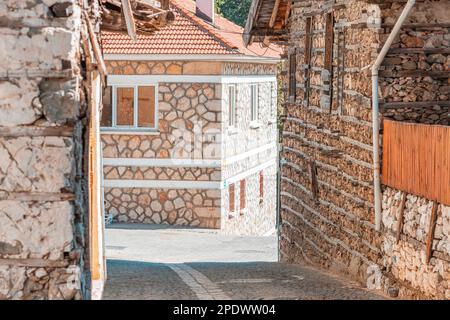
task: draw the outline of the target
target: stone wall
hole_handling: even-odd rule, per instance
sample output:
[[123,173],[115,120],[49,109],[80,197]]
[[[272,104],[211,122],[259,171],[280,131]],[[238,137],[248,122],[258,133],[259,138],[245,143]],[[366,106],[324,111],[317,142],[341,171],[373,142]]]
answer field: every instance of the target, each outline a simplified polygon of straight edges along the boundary
[[[431,124],[450,125],[450,84],[448,76],[450,69],[450,28],[444,25],[450,23],[450,17],[441,13],[450,10],[450,5],[444,1],[440,1],[431,5],[427,2],[416,4],[414,19],[415,27],[408,26],[404,27],[400,36],[393,44],[392,49],[384,61],[381,73],[382,77],[380,84],[382,101],[396,108],[386,108],[383,112],[384,117],[402,121]],[[387,23],[393,23],[401,8],[401,4],[394,4],[381,11]],[[381,38],[385,39],[392,28],[387,28]],[[433,23],[440,23],[440,25],[429,27]]]
[[105,198],[107,203],[106,208],[107,212],[113,214],[118,222],[127,223],[162,224],[210,228],[215,229],[220,229],[220,190],[171,189],[121,188],[108,188],[105,192]]
[[[400,239],[397,243],[396,237],[401,200],[401,192],[387,187],[383,194],[383,223],[385,230],[381,247],[383,255],[383,267],[389,271],[390,277],[384,280],[391,286],[396,283],[400,290],[400,295],[421,298],[427,298],[450,299],[450,282],[449,278],[450,266],[449,262],[450,254],[450,206],[438,205],[437,213],[438,217],[434,236],[432,257],[429,264],[426,260],[426,246],[430,225],[430,221],[433,202],[413,195],[407,195],[403,215],[403,226]],[[420,293],[416,292],[418,288],[422,289]]]
[[[82,8],[79,1],[69,0],[25,1],[8,0],[0,2],[0,299],[76,299],[89,298],[89,284],[87,238],[88,223],[87,200],[87,176],[83,156],[85,146],[84,129],[87,120],[82,63],[83,56],[80,46]],[[97,1],[89,1],[89,12],[96,16]]]
[[138,61],[119,60],[115,61],[107,61],[108,74],[123,75],[183,75],[221,75],[224,67],[223,62],[185,61]]
[[[399,273],[406,264],[417,267],[406,254],[423,255],[423,249],[408,247],[407,243],[392,247],[391,223],[380,233],[374,230],[372,154],[372,125],[370,65],[387,37],[404,4],[399,2],[353,1],[310,1],[292,9],[289,45],[286,49],[287,56],[293,55],[296,60],[296,99],[288,96],[289,83],[285,82],[286,103],[284,112],[281,191],[281,260],[288,262],[304,261],[346,273],[372,288],[382,289],[394,295],[399,291],[403,297],[443,297],[448,287],[447,259],[432,259],[429,266],[422,266],[414,271],[428,270],[431,279],[436,290],[419,281],[411,281],[410,271],[405,277],[406,267]],[[448,124],[448,89],[448,29],[434,22],[448,23],[448,18],[431,12],[448,5],[445,1],[419,2],[409,21],[410,27],[405,28],[389,54],[380,73],[381,106],[385,117],[428,123]],[[325,70],[325,53],[329,44],[326,38],[326,13],[333,13],[334,27],[332,49],[332,71]],[[307,17],[312,18],[311,43],[311,58],[308,66],[305,52]],[[395,203],[385,199],[385,211],[393,210]],[[420,219],[416,211],[412,211],[410,219]],[[415,102],[433,102],[427,107]],[[397,264],[394,257],[402,257]],[[440,71],[430,75],[429,70]],[[289,70],[283,71],[288,79]]]

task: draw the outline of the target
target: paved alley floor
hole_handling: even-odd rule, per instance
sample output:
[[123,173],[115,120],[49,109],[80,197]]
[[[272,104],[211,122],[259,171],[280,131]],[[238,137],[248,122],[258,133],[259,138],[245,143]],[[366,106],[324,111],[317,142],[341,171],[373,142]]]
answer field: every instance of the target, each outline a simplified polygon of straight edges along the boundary
[[106,247],[108,262],[108,276],[103,299],[162,300],[231,299],[254,300],[281,299],[291,300],[332,299],[383,299],[383,297],[362,288],[357,284],[330,274],[326,274],[310,267],[278,263],[276,236],[258,237],[239,237],[222,235],[217,231],[199,229],[141,225],[125,225],[115,224],[106,230]]

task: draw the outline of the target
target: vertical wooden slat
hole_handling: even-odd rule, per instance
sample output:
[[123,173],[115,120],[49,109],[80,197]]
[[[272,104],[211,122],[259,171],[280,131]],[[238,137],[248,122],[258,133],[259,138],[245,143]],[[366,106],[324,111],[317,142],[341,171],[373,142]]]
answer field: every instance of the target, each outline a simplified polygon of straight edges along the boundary
[[326,15],[326,25],[325,48],[325,67],[329,72],[329,79],[328,83],[329,87],[328,93],[329,99],[329,112],[332,113],[333,97],[333,81],[334,77],[333,66],[333,59],[334,37],[334,15],[332,11]]
[[432,249],[434,238],[436,223],[437,219],[438,203],[434,200],[430,218],[428,236],[427,235],[426,252],[426,260],[427,264],[429,263],[432,255]]
[[318,188],[317,169],[316,164],[314,160],[312,159],[310,163],[311,181],[311,188],[314,201],[318,199],[319,190]]
[[296,63],[297,57],[295,52],[291,54],[290,53],[289,62],[289,96],[295,103],[296,98],[297,82],[296,76],[297,70],[297,61]]
[[304,102],[306,107],[310,106],[309,105],[310,80],[310,76],[311,72],[310,70],[312,50],[312,17],[308,17],[306,20],[305,33],[305,42],[304,49],[305,47],[304,58],[304,63],[305,67],[304,74],[304,82],[305,86],[304,91]]
[[345,65],[345,51],[346,53],[345,44],[345,31],[340,30],[338,33],[337,63],[338,63],[337,69],[336,90],[336,108],[337,112],[341,115],[343,110],[342,105],[343,107],[344,87]]
[[305,65],[310,65],[311,60],[311,56],[312,36],[311,38],[312,30],[312,17],[308,17],[306,20],[305,33],[305,44],[304,46],[305,50],[304,55],[305,53]]
[[399,209],[397,224],[397,228],[396,241],[398,243],[400,239],[401,234],[403,227],[404,216],[404,212],[406,201],[406,194],[407,193],[403,192],[402,193],[401,201]]
[[326,16],[326,27],[325,48],[325,69],[327,69],[331,74],[332,70],[333,54],[334,32],[334,18],[333,13],[328,13]]

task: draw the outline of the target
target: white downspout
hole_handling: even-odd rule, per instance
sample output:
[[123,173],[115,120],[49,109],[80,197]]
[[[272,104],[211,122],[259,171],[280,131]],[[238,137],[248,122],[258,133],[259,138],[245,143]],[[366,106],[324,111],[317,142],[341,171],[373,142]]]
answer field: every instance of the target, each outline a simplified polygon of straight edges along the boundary
[[374,190],[375,230],[380,232],[381,228],[382,213],[381,215],[381,193],[380,170],[380,157],[379,134],[380,127],[379,110],[378,87],[379,69],[385,57],[393,42],[398,35],[401,28],[416,2],[416,0],[408,0],[408,1],[382,49],[372,67],[372,112],[373,134],[373,156]]

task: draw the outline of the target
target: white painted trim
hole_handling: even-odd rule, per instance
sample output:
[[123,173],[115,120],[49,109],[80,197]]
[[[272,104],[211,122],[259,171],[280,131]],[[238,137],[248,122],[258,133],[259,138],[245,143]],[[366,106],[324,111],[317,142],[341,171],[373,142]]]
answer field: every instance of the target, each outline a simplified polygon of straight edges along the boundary
[[223,159],[223,165],[228,165],[236,162],[250,157],[254,155],[268,150],[272,148],[277,148],[277,144],[278,143],[274,142],[256,148],[240,154]]
[[220,189],[221,185],[220,181],[192,181],[170,180],[104,180],[104,187],[109,188],[137,188],[160,189]]
[[121,166],[128,167],[126,166],[149,167],[178,167],[201,168],[220,168],[221,164],[221,160],[199,159],[171,159],[139,158],[104,158],[103,164],[109,166]]
[[111,86],[125,86],[148,85],[155,85],[159,83],[209,83],[226,84],[249,83],[276,82],[277,80],[275,75],[248,76],[222,75],[109,75],[107,78],[107,84]]
[[266,75],[242,76],[238,76],[232,75],[234,76],[222,76],[221,79],[221,83],[226,84],[249,83],[247,84],[264,83],[272,83],[277,81],[276,76],[274,75]]
[[137,188],[160,189],[225,189],[231,184],[235,183],[271,166],[276,166],[276,159],[274,158],[264,163],[240,173],[223,181],[193,181],[171,180],[104,180],[103,187],[110,188]]
[[141,85],[152,83],[172,83],[170,82],[177,83],[221,83],[221,76],[209,75],[148,75],[107,75],[107,85],[126,85],[130,83]]
[[125,129],[114,127],[102,127],[100,128],[101,132],[101,135],[139,135],[137,136],[144,135],[153,136],[160,135],[160,131],[156,129],[148,129],[132,130],[125,128]]
[[278,232],[277,228],[273,228],[275,229],[269,230],[262,235],[262,237],[266,237],[275,236],[277,235],[277,230]]
[[130,166],[153,167],[183,167],[206,168],[219,168],[223,165],[228,165],[247,158],[273,148],[277,148],[277,144],[273,142],[248,151],[222,160],[218,159],[195,159],[173,158],[162,159],[152,158],[103,158],[103,164],[110,166]]
[[274,158],[264,163],[245,171],[223,181],[222,185],[222,189],[226,188],[227,187],[231,184],[235,183],[248,177],[249,176],[254,174],[266,168],[277,164],[276,159]]
[[279,58],[272,58],[258,57],[238,55],[201,55],[187,54],[183,55],[179,54],[104,54],[104,59],[107,61],[119,60],[138,61],[209,61],[232,62],[250,62],[268,64],[275,64],[279,63],[283,59]]

